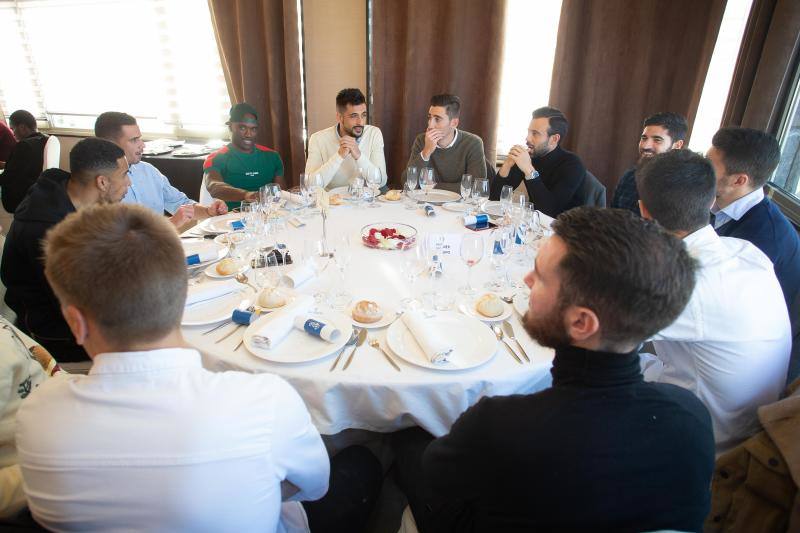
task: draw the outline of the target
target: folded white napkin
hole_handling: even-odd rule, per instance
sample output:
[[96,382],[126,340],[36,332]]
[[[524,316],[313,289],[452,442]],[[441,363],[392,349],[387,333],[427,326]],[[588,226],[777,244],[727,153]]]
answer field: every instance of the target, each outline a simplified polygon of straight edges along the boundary
[[322,339],[328,342],[335,342],[339,337],[341,333],[335,325],[323,322],[307,314],[296,315],[294,322],[294,327],[311,335]]
[[188,290],[185,306],[189,306],[241,290],[245,286],[234,280],[227,280],[225,281],[214,281],[190,286]]
[[281,191],[281,198],[287,201],[290,201],[296,204],[303,204],[303,199],[301,195],[287,191]]
[[313,305],[314,301],[312,297],[308,295],[301,295],[293,302],[289,304],[282,309],[271,314],[266,322],[256,331],[252,337],[252,341],[258,348],[269,349],[276,347],[291,331],[294,325],[295,317],[300,315],[305,316]]
[[449,361],[449,357],[454,349],[453,344],[446,339],[433,327],[428,323],[420,312],[416,311],[407,311],[402,317],[405,325],[410,331],[425,355],[433,364],[442,364]]
[[314,277],[314,271],[308,263],[300,263],[299,264],[284,274],[280,279],[280,284],[290,288],[294,288],[299,286]]
[[184,251],[187,262],[192,256],[196,256],[199,263],[205,262],[217,259],[219,257],[218,246],[212,242],[213,243],[204,243],[200,244],[196,243],[184,243]]

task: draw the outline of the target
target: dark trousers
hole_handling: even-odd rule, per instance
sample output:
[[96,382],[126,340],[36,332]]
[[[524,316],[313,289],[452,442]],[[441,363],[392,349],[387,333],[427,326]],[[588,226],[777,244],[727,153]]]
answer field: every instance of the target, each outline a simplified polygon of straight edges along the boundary
[[350,446],[332,457],[329,487],[327,494],[319,500],[311,502],[303,502],[312,533],[343,532],[359,532],[364,530],[377,500],[383,481],[383,473],[381,463],[367,448],[360,446]]
[[395,455],[394,470],[395,482],[406,496],[418,528],[421,533],[458,532],[467,532],[473,529],[470,509],[462,502],[448,501],[433,494],[426,483],[422,463],[422,457],[427,446],[434,440],[433,436],[420,428],[416,427],[397,432],[393,436],[393,450]]

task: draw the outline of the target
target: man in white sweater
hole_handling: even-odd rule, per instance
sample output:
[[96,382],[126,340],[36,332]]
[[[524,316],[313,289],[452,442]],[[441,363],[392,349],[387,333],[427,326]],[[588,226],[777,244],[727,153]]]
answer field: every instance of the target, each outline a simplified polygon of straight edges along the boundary
[[379,128],[367,124],[367,105],[363,94],[358,88],[347,88],[340,91],[336,98],[336,111],[337,124],[312,134],[308,147],[308,156],[305,169],[305,174],[321,174],[326,188],[330,190],[337,187],[346,186],[355,178],[361,176],[365,178],[369,175],[380,175],[380,186],[384,186],[387,181],[383,136]]

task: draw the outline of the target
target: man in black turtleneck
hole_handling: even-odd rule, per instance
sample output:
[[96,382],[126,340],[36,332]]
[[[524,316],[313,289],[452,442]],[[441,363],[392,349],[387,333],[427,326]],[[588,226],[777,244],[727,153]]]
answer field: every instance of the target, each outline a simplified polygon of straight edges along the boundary
[[448,435],[433,440],[419,428],[397,434],[395,471],[421,531],[647,531],[665,529],[700,531],[709,507],[709,484],[714,462],[714,443],[710,416],[701,402],[689,390],[643,381],[636,346],[675,320],[686,304],[693,290],[696,264],[679,241],[657,225],[618,209],[579,208],[561,215],[553,225],[555,235],[541,246],[533,271],[525,279],[532,292],[523,326],[541,345],[554,347],[553,387],[535,394],[483,398],[456,421]]
[[586,169],[578,156],[564,149],[559,145],[568,132],[568,121],[560,110],[550,107],[541,107],[533,112],[526,140],[526,146],[516,145],[511,149],[492,184],[490,198],[498,201],[503,186],[509,185],[515,190],[524,179],[529,199],[533,202],[536,209],[552,217],[556,217],[562,212],[575,207],[583,205],[584,200],[579,193],[586,176]]

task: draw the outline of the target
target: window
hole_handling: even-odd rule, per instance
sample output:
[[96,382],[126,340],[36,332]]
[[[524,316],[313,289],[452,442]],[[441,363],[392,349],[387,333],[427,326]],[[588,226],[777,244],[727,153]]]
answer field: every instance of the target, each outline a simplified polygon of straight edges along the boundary
[[0,47],[3,51],[4,71],[0,83],[0,105],[7,115],[17,109],[27,109],[53,128],[91,130],[97,114],[110,110],[124,111],[137,117],[143,131],[151,134],[185,136],[218,136],[222,133],[230,104],[206,0],[26,0],[0,1]]
[[[527,0],[508,0],[505,17],[505,37],[498,124],[497,155],[504,156],[515,144],[524,144],[532,111],[548,104],[550,97],[550,88],[562,0],[541,0],[534,2]],[[530,35],[537,35],[536,69],[533,76],[531,70]]]
[[779,141],[781,145],[781,161],[773,176],[772,184],[781,189],[786,193],[794,197],[795,202],[800,200],[800,67],[795,77],[793,90],[779,134]]
[[711,140],[720,126],[744,32],[753,0],[728,0],[726,6],[715,46],[706,76],[688,147],[704,155],[711,146]]

